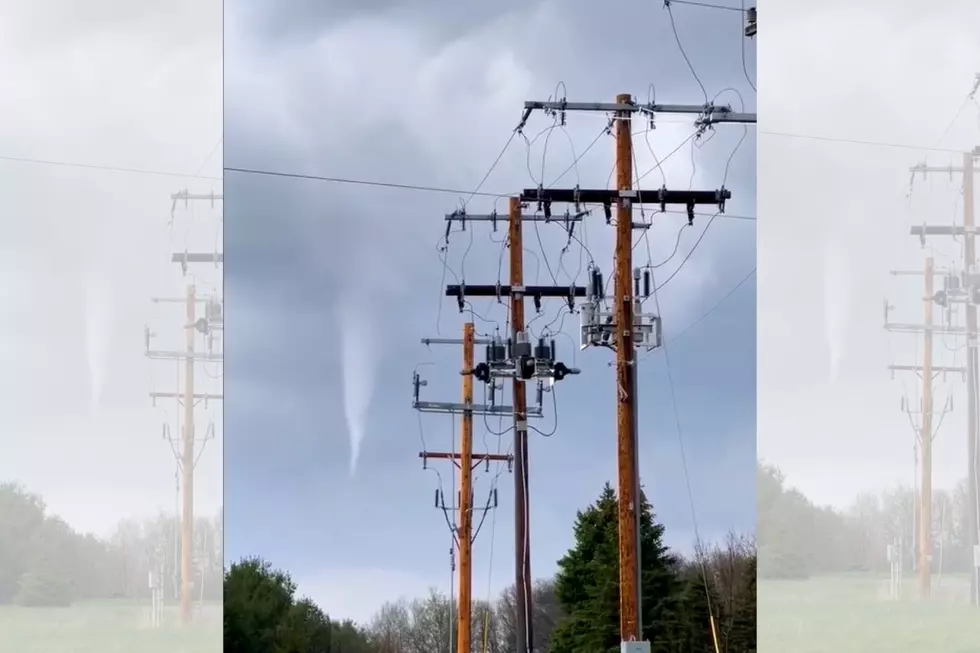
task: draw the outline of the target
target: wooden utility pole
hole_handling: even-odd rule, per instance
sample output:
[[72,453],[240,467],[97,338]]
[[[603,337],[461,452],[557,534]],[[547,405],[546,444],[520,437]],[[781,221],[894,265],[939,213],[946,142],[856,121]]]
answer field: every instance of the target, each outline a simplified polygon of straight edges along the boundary
[[[197,402],[223,400],[223,394],[195,393],[195,366],[202,362],[223,363],[223,354],[197,351],[195,341],[197,332],[209,333],[213,330],[223,330],[223,310],[220,301],[199,297],[195,285],[188,284],[184,299],[153,299],[154,302],[181,302],[185,305],[184,346],[182,351],[167,351],[150,349],[152,335],[147,328],[146,336],[147,356],[152,359],[179,360],[184,362],[184,385],[176,392],[150,392],[151,399],[177,399],[183,411],[183,418],[177,459],[180,472],[181,507],[180,512],[180,610],[181,620],[185,625],[192,619],[192,579],[194,571],[194,477],[197,460],[195,451],[197,442],[195,412]],[[203,302],[207,305],[206,317],[198,318],[197,304]],[[174,261],[183,263],[185,256],[174,254]]]
[[[634,377],[635,352],[633,340],[634,306],[632,275],[632,200],[620,194],[616,209],[616,227],[614,296],[616,335],[617,422],[618,510],[620,602],[620,628],[622,641],[640,641],[639,614],[639,570],[637,544],[637,476],[636,445],[634,429]],[[632,148],[631,111],[616,112],[616,166],[617,188],[620,192],[632,190]],[[628,93],[616,96],[616,104],[631,104],[632,98]]]
[[[967,440],[968,482],[969,505],[967,524],[969,558],[972,564],[974,548],[978,543],[977,435],[977,403],[978,399],[977,376],[978,372],[977,345],[978,330],[976,305],[971,301],[966,304],[967,356],[968,427]],[[964,153],[963,160],[963,179],[964,273],[971,276],[977,274],[974,228],[975,224],[974,205],[974,153]],[[971,604],[978,605],[978,584],[977,571],[971,564]]]
[[[459,553],[459,577],[457,631],[457,653],[467,653],[471,651],[472,577],[473,486],[472,482],[473,460],[473,414],[471,408],[463,408],[462,421],[460,455],[460,466],[459,523],[457,533]],[[466,322],[463,329],[463,370],[471,370],[474,365],[474,323]],[[462,401],[465,406],[473,406],[473,376],[465,373],[462,377]]]
[[620,603],[620,633],[622,642],[640,642],[639,648],[649,650],[649,642],[641,642],[640,595],[639,496],[636,430],[635,333],[641,333],[643,345],[651,349],[659,345],[659,326],[637,324],[632,272],[632,234],[634,229],[648,229],[650,224],[632,222],[633,204],[658,205],[662,211],[668,205],[685,207],[689,224],[693,224],[697,205],[713,205],[722,213],[732,192],[724,187],[714,190],[633,190],[631,116],[637,113],[651,117],[658,113],[698,114],[695,127],[702,130],[719,123],[755,124],[756,114],[734,114],[729,107],[705,112],[704,106],[637,104],[629,94],[619,94],[613,103],[552,101],[525,101],[525,119],[534,110],[553,111],[563,119],[567,111],[613,113],[615,124],[617,189],[549,188],[525,188],[520,195],[520,201],[536,203],[547,219],[554,219],[552,205],[556,202],[574,205],[576,214],[580,214],[582,205],[601,204],[608,224],[615,218],[616,235],[613,310],[610,315],[605,309],[606,299],[598,268],[593,270],[600,278],[588,298],[588,315],[583,311],[582,345],[616,348],[618,512]]
[[922,416],[919,438],[921,446],[921,470],[920,511],[918,541],[918,570],[921,598],[929,598],[931,591],[932,525],[932,477],[933,401],[932,390],[933,382],[932,357],[933,335],[932,331],[933,325],[934,266],[932,257],[927,257],[925,263],[924,283],[925,291],[923,302],[924,310],[924,348],[922,372]]
[[[533,347],[526,332],[525,315],[525,299],[530,297],[539,309],[544,298],[562,299],[572,309],[577,298],[587,296],[584,286],[525,286],[523,276],[523,256],[522,225],[525,220],[547,222],[553,219],[547,212],[542,216],[523,216],[522,199],[513,197],[508,204],[508,244],[510,251],[509,284],[450,284],[446,286],[446,296],[456,298],[460,313],[464,312],[467,299],[474,297],[502,299],[509,296],[511,331],[507,340],[499,336],[474,339],[474,344],[487,345],[487,360],[463,370],[485,384],[489,392],[489,405],[472,405],[472,414],[514,417],[514,452],[512,456],[472,455],[477,461],[505,460],[513,465],[515,489],[515,649],[517,653],[533,653],[532,609],[528,485],[528,418],[542,418],[543,379],[547,377],[556,382],[579,371],[554,360],[555,345],[549,347],[542,338]],[[416,372],[414,408],[422,412],[451,413],[461,412],[461,405],[419,400],[419,388],[425,385]],[[495,231],[501,218],[495,213],[481,215],[457,211],[446,216],[448,237],[451,223],[488,222]],[[497,383],[503,379],[512,381],[513,406],[496,405]],[[540,383],[536,406],[528,406],[526,385],[528,381]],[[423,344],[454,344],[459,341],[443,338],[425,338]],[[581,221],[580,214],[561,219],[567,228]],[[450,457],[446,454],[423,452],[422,458]]]
[[[509,454],[473,453],[473,415],[511,416],[512,407],[493,404],[475,404],[473,400],[474,390],[475,345],[494,346],[494,340],[476,337],[473,322],[463,324],[463,339],[441,338],[423,338],[422,343],[426,345],[463,345],[462,386],[462,402],[434,402],[420,400],[420,391],[427,383],[421,379],[418,373],[414,374],[414,395],[413,408],[422,412],[455,416],[461,415],[461,434],[459,450],[454,446],[452,452],[438,451],[420,451],[419,455],[425,468],[429,460],[447,460],[460,470],[460,484],[455,503],[447,505],[441,489],[436,490],[435,507],[441,510],[451,527],[453,542],[450,552],[451,568],[450,613],[456,605],[456,631],[450,630],[450,649],[455,645],[456,652],[471,650],[472,636],[472,603],[473,543],[479,528],[474,529],[474,515],[479,512],[481,525],[488,511],[498,508],[496,485],[490,489],[486,503],[478,507],[474,504],[473,471],[479,465],[485,465],[488,471],[491,462],[506,462],[509,468],[513,463],[513,456]],[[449,517],[449,511],[459,514],[455,519]],[[458,578],[458,597],[453,596]],[[458,565],[455,554],[458,550]]]
[[[533,653],[533,635],[529,532],[528,465],[528,440],[526,387],[524,380],[515,376],[513,384],[514,430],[515,544],[515,609],[516,653]],[[519,198],[510,198],[508,218],[511,301],[511,332],[512,342],[516,343],[525,329],[523,274],[522,208]]]
[[194,394],[196,299],[196,289],[192,284],[187,286],[185,337],[185,373],[183,407],[184,411],[184,420],[182,438],[182,462],[181,466],[182,480],[181,549],[181,618],[184,623],[191,621],[191,577],[192,571],[194,519],[194,451],[195,447]]

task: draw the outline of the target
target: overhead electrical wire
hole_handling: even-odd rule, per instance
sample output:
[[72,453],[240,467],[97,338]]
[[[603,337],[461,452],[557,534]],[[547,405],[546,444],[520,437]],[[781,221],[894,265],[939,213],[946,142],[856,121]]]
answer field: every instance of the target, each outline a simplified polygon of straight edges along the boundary
[[677,44],[681,54],[695,80],[701,89],[704,96],[704,103],[708,104],[708,94],[706,89],[689,58],[684,48],[679,35],[671,6],[671,0],[664,0],[664,7],[667,11],[669,18],[671,27]]
[[741,8],[732,6],[720,5],[711,3],[701,2],[693,0],[665,0],[665,5],[678,4],[699,7],[718,10],[724,10],[732,12],[745,12],[744,4],[744,0]]

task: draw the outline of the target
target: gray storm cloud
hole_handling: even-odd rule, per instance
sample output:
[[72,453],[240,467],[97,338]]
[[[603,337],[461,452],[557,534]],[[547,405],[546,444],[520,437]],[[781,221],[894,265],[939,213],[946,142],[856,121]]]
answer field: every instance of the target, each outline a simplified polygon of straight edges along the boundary
[[373,335],[373,328],[371,316],[368,310],[353,301],[342,301],[339,307],[341,335],[344,411],[350,446],[350,468],[351,476],[355,473],[361,449],[366,433],[368,414],[374,390],[376,369],[378,363],[377,342]]

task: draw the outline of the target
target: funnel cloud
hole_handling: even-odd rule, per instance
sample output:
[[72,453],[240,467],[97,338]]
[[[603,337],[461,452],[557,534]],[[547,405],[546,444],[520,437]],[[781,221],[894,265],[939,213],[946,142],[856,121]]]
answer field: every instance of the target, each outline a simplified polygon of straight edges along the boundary
[[350,474],[354,475],[360,453],[360,449],[366,433],[367,416],[374,389],[377,360],[376,348],[377,344],[372,336],[372,322],[366,309],[350,301],[344,301],[340,307],[342,362],[344,397],[344,411],[350,446]]
[[90,389],[90,408],[93,415],[97,414],[103,389],[106,358],[109,335],[110,311],[107,288],[103,280],[95,275],[89,275],[85,283],[85,314],[86,350]]
[[829,244],[824,254],[824,326],[825,336],[830,356],[829,372],[831,384],[838,380],[840,364],[844,348],[845,308],[847,304],[848,291],[845,274],[845,265],[844,258],[838,249]]

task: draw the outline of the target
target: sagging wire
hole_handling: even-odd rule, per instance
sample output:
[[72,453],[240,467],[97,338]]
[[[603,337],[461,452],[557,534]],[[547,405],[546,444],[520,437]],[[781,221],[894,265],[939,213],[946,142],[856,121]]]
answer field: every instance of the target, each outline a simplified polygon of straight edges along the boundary
[[550,387],[550,394],[552,395],[553,401],[554,422],[552,430],[550,432],[546,433],[529,423],[527,427],[542,436],[548,438],[553,436],[557,432],[558,422],[559,422],[558,417],[557,400],[556,393],[557,384]]
[[[662,171],[662,165],[688,143],[692,140],[699,137],[699,130],[695,130],[661,160],[655,165],[637,177],[637,187],[639,187],[639,181],[640,181],[650,174],[656,171]],[[610,175],[610,181],[612,176]]]
[[[725,166],[722,183],[724,188],[727,182],[731,164],[735,156],[741,147],[748,134],[748,127],[742,124],[742,135],[736,144],[728,158]],[[739,101],[739,111],[744,113],[745,107],[745,103],[740,91],[733,87],[727,87],[718,92],[711,101],[715,103],[720,96],[726,92],[731,92],[735,94]]]
[[[447,261],[448,253],[448,238],[440,237],[436,244],[436,248],[440,262],[442,265],[442,274],[438,290],[439,294],[436,322],[436,329],[437,335],[442,336],[441,325],[442,308],[445,300],[444,295],[444,291],[447,272],[453,275],[456,283],[459,284],[459,278],[449,266]],[[443,240],[447,241],[443,245]]]
[[[478,185],[469,193],[467,198],[461,201],[460,210],[465,213],[470,201],[477,195],[482,195],[480,192],[483,186],[488,180],[501,161],[516,137],[520,135],[526,139],[523,133],[526,117],[522,117],[518,124],[512,129],[509,137]],[[442,279],[440,283],[439,305],[437,314],[436,329],[437,335],[441,335],[441,321],[442,305],[445,300],[442,290],[445,284],[445,273],[448,268],[446,260],[451,232],[451,224],[442,240],[446,241],[439,246],[440,256],[443,267]],[[473,243],[473,233],[470,229],[469,242],[461,261],[461,276],[465,279],[465,266],[466,260]],[[495,207],[499,196],[495,196]]]
[[[475,541],[481,530],[487,515],[491,511],[490,507],[501,476],[506,468],[502,461],[497,461],[495,474],[491,480],[488,495],[487,503],[483,509],[481,518],[474,531],[471,540]],[[502,448],[502,436],[498,436],[497,454],[500,455]],[[512,447],[507,450],[510,453]],[[503,418],[499,418],[501,423]],[[479,475],[474,481],[478,480]]]
[[671,0],[664,0],[664,7],[667,11],[674,36],[677,44],[682,56],[695,80],[701,89],[704,96],[705,105],[708,103],[708,95],[705,87],[692,64],[684,48],[679,36],[671,6]]
[[[450,518],[449,511],[445,504],[444,493],[444,485],[442,475],[438,468],[426,465],[423,457],[423,468],[426,470],[431,470],[437,477],[439,500],[437,507],[441,509],[448,528],[451,531],[454,543],[458,546],[457,527],[455,514]],[[420,442],[422,452],[426,452],[429,450],[426,442],[425,433],[421,412],[416,411]],[[427,361],[417,364],[413,372],[415,375],[421,367],[435,364]],[[455,449],[455,417],[451,416],[453,423],[453,446]],[[454,468],[454,490],[455,492],[455,466]]]
[[712,215],[703,231],[702,231],[697,240],[681,262],[662,284],[658,285],[654,284],[654,292],[656,292],[664,287],[680,272],[696,250],[704,238],[713,223],[721,212]]

